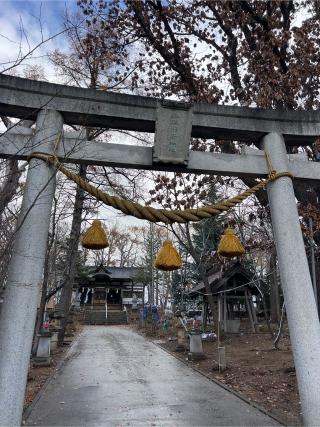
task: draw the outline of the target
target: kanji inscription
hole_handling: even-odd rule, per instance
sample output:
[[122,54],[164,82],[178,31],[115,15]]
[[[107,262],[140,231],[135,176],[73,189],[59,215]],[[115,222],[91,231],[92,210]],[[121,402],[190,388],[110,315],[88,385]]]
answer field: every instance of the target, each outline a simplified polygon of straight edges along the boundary
[[188,159],[189,146],[191,137],[192,119],[192,108],[187,104],[179,104],[172,102],[166,102],[158,106],[157,113],[155,140],[154,146],[153,161],[155,163],[161,163],[180,164],[187,165]]

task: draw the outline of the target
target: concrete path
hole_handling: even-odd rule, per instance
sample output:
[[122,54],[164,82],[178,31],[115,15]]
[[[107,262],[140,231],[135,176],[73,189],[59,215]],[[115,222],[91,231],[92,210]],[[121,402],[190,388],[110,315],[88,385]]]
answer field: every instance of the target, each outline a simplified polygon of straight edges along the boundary
[[50,383],[34,407],[26,421],[26,425],[59,426],[233,426],[261,426],[278,425],[275,421],[188,367],[154,344],[147,341],[128,327],[106,326],[87,326],[71,350],[67,361],[57,375]]

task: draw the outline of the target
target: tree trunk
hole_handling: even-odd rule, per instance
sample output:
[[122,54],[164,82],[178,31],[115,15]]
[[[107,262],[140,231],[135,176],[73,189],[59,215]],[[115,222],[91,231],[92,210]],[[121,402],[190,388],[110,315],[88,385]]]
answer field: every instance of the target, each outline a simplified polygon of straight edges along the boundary
[[270,273],[271,271],[270,280],[271,285],[270,294],[270,319],[272,323],[279,323],[280,321],[280,300],[278,280],[277,272],[276,257],[275,251],[273,251],[273,253],[270,258]]
[[[19,167],[19,161],[10,159],[5,161],[5,173],[0,186],[0,227],[5,227],[1,220],[4,212],[14,197],[17,193],[19,186],[19,180],[24,170],[24,167]],[[14,235],[11,238],[9,237],[5,244],[5,247],[2,253],[2,257],[0,269],[0,291],[4,285],[7,273],[7,267],[11,258]],[[8,131],[13,124],[9,118],[2,116],[1,118]],[[22,120],[17,127],[31,127],[34,121]]]
[[273,344],[273,348],[277,350],[279,350],[279,345],[280,339],[282,335],[283,327],[284,323],[285,311],[285,304],[283,303],[282,309],[281,316],[279,324],[279,328],[277,334],[276,333],[274,339]]
[[207,324],[208,310],[208,303],[205,301],[204,300],[203,307],[203,320],[202,318],[203,329],[205,332]]
[[17,160],[7,160],[6,163],[5,177],[6,177],[3,181],[3,183],[0,188],[0,216],[2,214],[16,193],[19,185],[19,179],[22,173],[19,169],[18,162]]
[[[58,339],[58,345],[62,346],[63,344],[71,302],[74,279],[76,272],[76,263],[81,227],[81,221],[84,202],[85,194],[83,190],[79,187],[77,187],[75,201],[70,237],[70,246],[67,258],[67,268],[65,284],[62,290],[60,303],[63,316],[61,320],[61,328]],[[86,177],[86,165],[80,165],[79,174],[82,178]]]
[[167,283],[166,294],[165,293],[164,309],[168,308],[167,307],[168,300],[169,298],[169,294],[171,289],[171,285],[170,272],[168,272],[167,281],[166,279]]
[[36,323],[34,335],[34,339],[32,349],[32,355],[35,355],[37,351],[38,343],[39,339],[38,334],[40,333],[41,327],[43,323],[43,319],[46,305],[47,299],[46,300],[47,293],[49,274],[49,255],[50,251],[49,244],[48,245],[45,260],[44,269],[43,280],[41,292],[41,296],[40,305],[38,310]]
[[48,238],[47,248],[45,258],[43,280],[41,292],[41,296],[40,305],[38,310],[36,324],[34,334],[34,340],[32,350],[32,354],[35,355],[37,350],[39,340],[37,336],[40,332],[43,320],[46,304],[48,300],[48,286],[50,271],[50,255],[54,242],[55,244],[56,226],[56,218],[57,202],[54,197],[54,206],[52,218],[52,230]]
[[158,305],[159,301],[158,302],[159,298],[159,271],[157,268],[156,271],[154,286],[154,289],[156,301],[156,305]]
[[158,272],[156,276],[155,289],[155,305],[158,306],[159,304],[159,289],[158,276]]

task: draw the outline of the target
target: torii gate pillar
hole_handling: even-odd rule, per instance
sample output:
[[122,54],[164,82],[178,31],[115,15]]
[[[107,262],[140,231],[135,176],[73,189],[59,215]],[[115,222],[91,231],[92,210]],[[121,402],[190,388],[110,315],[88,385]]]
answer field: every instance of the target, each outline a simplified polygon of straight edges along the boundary
[[[268,194],[272,220],[274,237],[278,258],[281,281],[286,308],[300,397],[305,425],[320,425],[320,324],[303,240],[292,181],[290,177],[282,177],[267,185]],[[269,154],[273,167],[278,173],[289,170],[286,148],[282,135],[275,133],[270,133],[263,138],[263,149]]]
[[[46,251],[52,204],[55,188],[55,170],[42,160],[31,159],[28,170],[21,211],[16,231],[12,257],[8,269],[8,278],[5,293],[5,302],[1,311],[0,322],[0,426],[20,426],[31,350],[32,340],[36,317],[39,289],[43,276],[43,270]],[[51,153],[54,148],[54,144],[62,128],[63,122],[61,114],[52,110],[43,110],[38,113],[36,133],[32,141],[33,150]]]

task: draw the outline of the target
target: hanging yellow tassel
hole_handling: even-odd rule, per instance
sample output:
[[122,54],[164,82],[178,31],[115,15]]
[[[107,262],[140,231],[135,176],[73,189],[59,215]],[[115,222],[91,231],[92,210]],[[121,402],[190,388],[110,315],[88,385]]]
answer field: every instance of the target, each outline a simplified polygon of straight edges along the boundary
[[92,225],[88,228],[83,235],[81,240],[81,244],[84,248],[88,249],[97,250],[103,249],[109,246],[105,230],[104,229],[100,220],[94,220]]
[[226,228],[228,229],[225,229],[224,233],[219,243],[218,248],[218,254],[225,257],[234,257],[243,255],[245,252],[245,250],[239,239],[235,234],[234,230],[230,228]]
[[175,270],[181,268],[182,264],[182,261],[180,256],[177,251],[173,246],[171,241],[169,240],[165,240],[156,258],[155,263],[155,267],[159,269],[160,270],[166,271],[170,271]]

